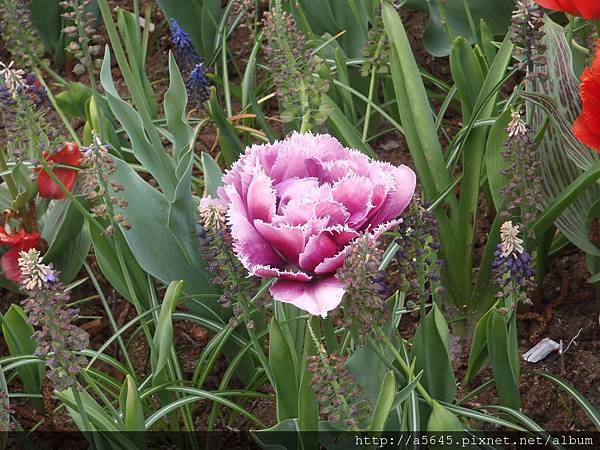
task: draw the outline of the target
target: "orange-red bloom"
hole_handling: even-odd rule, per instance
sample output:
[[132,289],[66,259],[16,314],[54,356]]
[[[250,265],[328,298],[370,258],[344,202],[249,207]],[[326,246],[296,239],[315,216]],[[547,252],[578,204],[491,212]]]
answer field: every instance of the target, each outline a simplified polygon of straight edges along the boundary
[[[47,161],[57,164],[68,165],[76,167],[80,166],[81,162],[81,153],[76,143],[65,143],[61,150],[51,155],[45,152],[44,157]],[[63,199],[66,195],[57,184],[52,179],[48,173],[42,169],[37,169],[38,173],[38,190],[41,197],[52,199]],[[72,169],[62,168],[55,168],[51,170],[67,189],[71,191],[75,182],[77,171]]]
[[600,46],[591,67],[584,69],[581,77],[580,92],[583,105],[583,112],[577,119],[573,127],[573,132],[578,140],[597,151],[600,152]]
[[9,250],[4,253],[0,259],[0,264],[4,277],[14,282],[21,283],[21,272],[18,263],[19,255],[21,251],[27,251],[33,248],[38,248],[40,241],[40,235],[36,232],[28,233],[22,228],[18,233],[14,234],[7,233],[4,227],[0,227],[0,245],[9,247]]
[[600,18],[600,0],[535,0],[540,6],[553,10],[563,12],[573,15],[595,20]]

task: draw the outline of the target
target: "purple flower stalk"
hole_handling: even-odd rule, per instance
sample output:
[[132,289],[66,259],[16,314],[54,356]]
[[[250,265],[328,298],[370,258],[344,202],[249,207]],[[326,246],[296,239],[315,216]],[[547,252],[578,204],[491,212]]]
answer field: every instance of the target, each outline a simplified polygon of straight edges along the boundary
[[202,103],[209,99],[209,90],[208,92],[209,82],[202,63],[198,63],[194,67],[185,83],[189,97],[191,102],[200,106]]
[[184,71],[192,70],[198,64],[202,63],[203,59],[195,51],[188,33],[182,28],[177,20],[171,19],[170,24],[171,34],[171,38],[177,58]]
[[524,302],[529,302],[526,296],[528,291],[532,286],[532,280],[535,275],[535,271],[530,267],[531,257],[527,251],[522,246],[523,240],[519,238],[519,225],[514,225],[509,221],[503,224],[501,228],[501,242],[498,246],[495,254],[496,258],[493,265],[495,279],[501,290],[498,294],[498,297],[507,298],[512,297],[515,302],[520,300]]
[[399,217],[413,196],[416,180],[414,172],[406,166],[396,167],[387,163],[374,161],[358,151],[345,148],[332,136],[294,133],[284,141],[249,147],[223,178],[224,186],[219,189],[219,198],[227,204],[227,220],[231,230],[234,252],[250,275],[277,280],[269,290],[275,300],[292,304],[311,314],[324,316],[339,305],[346,290],[345,286],[336,276],[337,270],[342,267],[353,241],[364,234],[374,243],[385,231],[400,223]]
[[19,264],[22,276],[22,288],[30,297],[22,303],[28,315],[28,322],[37,328],[33,336],[38,345],[35,354],[40,357],[45,357],[48,368],[47,376],[52,382],[57,390],[64,390],[76,384],[76,377],[86,362],[85,357],[75,354],[88,346],[88,334],[72,323],[78,316],[80,310],[66,307],[70,297],[52,266],[43,264],[39,251],[33,249],[20,253]]

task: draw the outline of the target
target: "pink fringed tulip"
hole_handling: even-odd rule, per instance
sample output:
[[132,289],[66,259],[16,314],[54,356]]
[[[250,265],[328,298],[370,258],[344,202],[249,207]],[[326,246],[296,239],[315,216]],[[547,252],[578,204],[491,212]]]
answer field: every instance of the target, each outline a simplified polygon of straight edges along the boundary
[[218,201],[225,201],[235,254],[252,276],[277,279],[269,291],[275,300],[292,304],[313,315],[325,316],[340,304],[345,291],[344,285],[335,277],[336,270],[342,266],[351,241],[366,232],[374,241],[384,232],[400,222],[399,216],[410,202],[414,192],[416,180],[414,172],[406,166],[396,167],[387,163],[374,161],[358,151],[346,149],[330,135],[295,134],[283,141],[249,147],[223,178],[224,186],[220,188]]

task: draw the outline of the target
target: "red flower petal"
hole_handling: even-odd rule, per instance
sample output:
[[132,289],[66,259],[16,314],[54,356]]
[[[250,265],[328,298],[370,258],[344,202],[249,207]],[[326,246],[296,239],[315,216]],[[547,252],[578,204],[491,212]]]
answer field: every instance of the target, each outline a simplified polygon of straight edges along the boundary
[[[44,154],[46,161],[58,164],[64,164],[78,167],[81,163],[81,153],[76,143],[65,143],[62,150],[51,155]],[[63,199],[66,195],[57,184],[52,179],[48,173],[42,169],[38,169],[38,190],[41,197],[52,199]],[[70,192],[75,182],[77,171],[71,169],[61,168],[55,168],[51,170],[56,176],[65,186]]]
[[11,246],[16,244],[24,239],[26,233],[24,229],[21,229],[17,234],[11,234],[7,233],[4,227],[0,227],[0,245],[9,245]]
[[584,70],[581,76],[580,92],[583,108],[581,115],[579,116],[573,126],[573,132],[576,138],[581,142],[599,152],[600,152],[600,52],[600,46],[591,67]]
[[[574,4],[572,0],[535,0],[539,5],[545,8],[557,11],[559,11],[574,15],[580,15],[579,11]],[[583,0],[586,1],[591,1],[589,0]]]
[[574,5],[579,11],[581,16],[587,19],[595,20],[600,19],[600,0],[574,0]]
[[23,229],[19,234],[23,234],[23,238],[5,253],[4,253],[0,259],[0,266],[4,275],[4,277],[16,283],[21,283],[21,272],[18,263],[19,255],[21,251],[26,251],[39,246],[40,242],[40,235],[35,232],[30,234],[26,234]]

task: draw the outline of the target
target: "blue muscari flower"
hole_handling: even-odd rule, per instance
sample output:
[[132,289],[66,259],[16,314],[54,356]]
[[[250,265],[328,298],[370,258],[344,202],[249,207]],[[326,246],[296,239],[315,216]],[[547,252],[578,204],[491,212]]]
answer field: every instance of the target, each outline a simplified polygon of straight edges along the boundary
[[185,71],[195,67],[197,64],[201,63],[203,59],[198,55],[194,49],[188,33],[183,30],[177,20],[171,19],[170,23],[172,44],[173,43],[178,61],[182,67],[180,68]]
[[208,86],[209,82],[204,68],[202,63],[197,63],[194,67],[189,76],[186,82],[186,86],[188,93],[191,102],[195,103],[200,106],[205,101],[209,98]]

